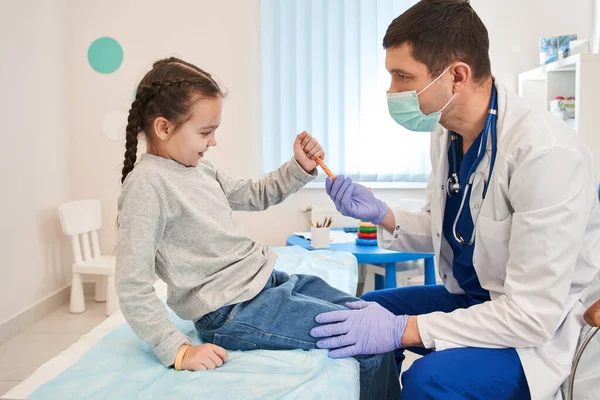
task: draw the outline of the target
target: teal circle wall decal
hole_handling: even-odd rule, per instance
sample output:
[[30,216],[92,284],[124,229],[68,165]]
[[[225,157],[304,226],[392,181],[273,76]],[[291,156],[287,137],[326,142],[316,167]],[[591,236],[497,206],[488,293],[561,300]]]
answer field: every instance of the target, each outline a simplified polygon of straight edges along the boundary
[[96,71],[103,74],[108,74],[117,70],[123,62],[123,50],[120,44],[115,39],[108,37],[100,37],[91,44],[88,50],[88,61],[92,68]]

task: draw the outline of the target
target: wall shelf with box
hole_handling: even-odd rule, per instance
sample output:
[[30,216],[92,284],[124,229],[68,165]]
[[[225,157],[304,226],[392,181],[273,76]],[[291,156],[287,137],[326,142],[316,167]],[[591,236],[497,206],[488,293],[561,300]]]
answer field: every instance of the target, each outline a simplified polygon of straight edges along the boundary
[[596,162],[596,173],[600,180],[600,54],[580,53],[568,57],[519,74],[518,79],[518,94],[533,107],[542,110],[550,111],[550,104],[557,96],[574,97],[575,101],[575,107],[574,120],[568,121],[589,148],[593,152]]

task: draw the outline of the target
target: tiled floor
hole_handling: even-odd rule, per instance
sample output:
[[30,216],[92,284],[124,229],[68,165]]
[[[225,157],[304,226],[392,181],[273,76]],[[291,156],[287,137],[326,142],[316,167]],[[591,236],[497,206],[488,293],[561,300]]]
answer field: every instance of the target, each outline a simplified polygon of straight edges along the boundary
[[29,376],[40,366],[78,340],[82,334],[86,333],[105,319],[105,303],[97,303],[92,299],[86,299],[87,311],[81,314],[69,314],[67,303],[43,319],[20,334],[0,344],[0,396]]
[[[40,366],[77,341],[80,337],[105,320],[105,303],[97,303],[92,299],[86,299],[87,311],[81,314],[70,314],[66,304],[20,334],[0,344],[0,397],[30,375]],[[407,369],[418,356],[408,352],[402,370]]]

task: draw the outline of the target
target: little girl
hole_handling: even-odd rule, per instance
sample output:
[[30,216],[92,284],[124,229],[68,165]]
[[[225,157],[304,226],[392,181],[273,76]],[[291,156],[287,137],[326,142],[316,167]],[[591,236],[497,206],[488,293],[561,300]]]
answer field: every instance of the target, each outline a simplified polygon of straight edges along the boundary
[[[197,370],[215,369],[227,361],[227,350],[278,349],[314,349],[316,340],[308,332],[317,325],[314,317],[321,312],[344,309],[343,304],[358,299],[331,287],[317,277],[302,275],[288,275],[275,269],[277,256],[271,249],[247,237],[240,224],[232,218],[232,210],[259,211],[279,203],[317,176],[315,158],[325,156],[318,141],[305,132],[298,135],[293,145],[295,157],[262,179],[242,179],[230,177],[205,159],[206,152],[216,144],[215,133],[221,121],[224,93],[209,73],[174,57],[156,62],[140,83],[128,117],[125,158],[122,174],[122,191],[118,201],[119,217],[119,235],[117,257],[117,291],[122,312],[136,334],[149,345],[161,362],[176,369]],[[392,355],[358,357],[361,369],[361,398],[399,398],[399,382]],[[205,344],[191,347],[191,339],[178,330],[169,320],[167,310],[155,293],[153,287],[155,273],[168,284],[167,304],[181,318],[193,321]],[[147,151],[136,164],[138,136],[143,133],[147,141]]]

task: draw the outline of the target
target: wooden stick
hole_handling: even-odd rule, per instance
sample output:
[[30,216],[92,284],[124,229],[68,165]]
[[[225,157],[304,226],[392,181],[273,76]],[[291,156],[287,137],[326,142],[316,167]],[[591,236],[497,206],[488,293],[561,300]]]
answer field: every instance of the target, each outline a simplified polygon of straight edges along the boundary
[[336,180],[335,175],[333,174],[322,160],[322,159],[318,157],[314,159],[321,167],[326,174],[334,181]]

